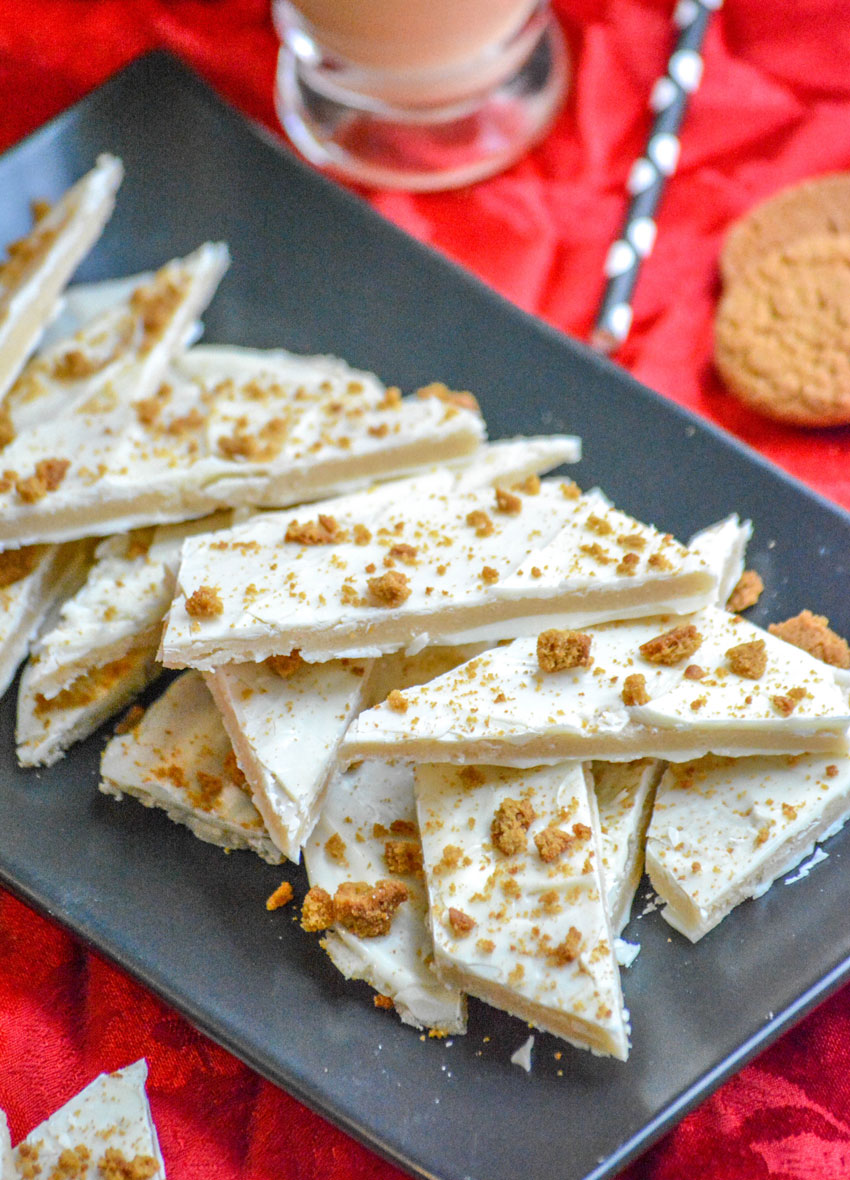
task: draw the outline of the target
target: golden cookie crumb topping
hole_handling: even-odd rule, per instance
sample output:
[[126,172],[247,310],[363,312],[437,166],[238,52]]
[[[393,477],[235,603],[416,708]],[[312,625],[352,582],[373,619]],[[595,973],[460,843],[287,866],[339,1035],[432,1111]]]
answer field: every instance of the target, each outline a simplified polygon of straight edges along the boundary
[[537,641],[537,658],[539,667],[545,672],[550,673],[577,667],[589,667],[592,662],[590,655],[592,637],[586,633],[568,630],[549,629],[539,634]]

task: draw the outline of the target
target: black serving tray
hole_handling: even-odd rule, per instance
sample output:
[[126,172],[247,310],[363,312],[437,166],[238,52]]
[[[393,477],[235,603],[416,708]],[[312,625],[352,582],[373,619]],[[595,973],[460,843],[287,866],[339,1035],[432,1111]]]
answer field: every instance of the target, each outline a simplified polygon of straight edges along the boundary
[[[545,1180],[611,1176],[734,1071],[844,980],[850,970],[850,884],[843,865],[850,855],[850,831],[827,842],[828,860],[793,887],[778,883],[765,897],[742,906],[698,946],[691,946],[653,913],[634,919],[625,935],[643,948],[623,980],[633,1025],[633,1052],[627,1064],[592,1057],[538,1033],[528,1075],[509,1060],[529,1032],[524,1024],[473,1001],[467,1037],[431,1041],[372,1006],[367,987],[345,982],[286,910],[267,914],[263,903],[282,875],[248,853],[227,855],[132,802],[117,803],[96,792],[102,732],[47,772],[18,770],[13,751],[14,690],[0,703],[0,880],[119,963],[244,1061],[410,1172],[427,1177]],[[726,436],[651,392],[581,345],[519,311],[459,269],[389,225],[360,200],[323,179],[246,122],[171,58],[155,55],[142,59],[0,159],[0,242],[26,231],[30,197],[55,197],[108,149],[124,158],[127,174],[114,218],[78,277],[89,280],[147,269],[210,238],[228,241],[235,261],[206,317],[207,340],[335,353],[409,390],[434,378],[478,393],[493,436],[554,431],[580,433],[586,457],[573,473],[584,487],[597,483],[623,508],[682,537],[734,510],[756,524],[749,558],[769,587],[754,615],[758,621],[780,618],[808,606],[828,615],[839,632],[850,633],[850,518]],[[289,867],[297,891],[303,874]]]

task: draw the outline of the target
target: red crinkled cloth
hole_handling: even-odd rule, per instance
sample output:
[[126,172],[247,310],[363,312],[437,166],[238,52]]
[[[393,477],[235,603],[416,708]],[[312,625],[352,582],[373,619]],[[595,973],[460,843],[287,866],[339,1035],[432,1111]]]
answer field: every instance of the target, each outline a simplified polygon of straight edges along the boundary
[[[831,0],[730,0],[708,33],[704,79],[685,124],[681,163],[660,210],[657,245],[639,280],[632,335],[618,358],[637,378],[728,429],[826,496],[850,507],[850,430],[811,432],[769,424],[734,403],[711,374],[711,317],[717,294],[716,260],[722,233],[731,220],[764,196],[804,176],[850,167],[850,3]],[[14,1142],[102,1070],[113,1070],[144,1054],[150,1065],[149,1092],[172,1180],[396,1178],[401,1174],[207,1040],[148,992],[7,894],[0,892],[0,1106],[8,1111]],[[435,196],[377,193],[368,198],[385,215],[474,271],[512,300],[571,334],[586,338],[601,291],[603,260],[624,213],[624,181],[648,131],[647,95],[671,48],[671,2],[656,0],[567,0],[557,5],[572,44],[576,71],[570,102],[545,144],[511,171],[469,190]],[[276,49],[266,0],[4,0],[0,6],[0,147],[8,146],[150,47],[168,46],[250,116],[274,126],[271,98]],[[842,1180],[850,1176],[850,989],[844,989],[733,1079],[623,1174],[625,1180]]]

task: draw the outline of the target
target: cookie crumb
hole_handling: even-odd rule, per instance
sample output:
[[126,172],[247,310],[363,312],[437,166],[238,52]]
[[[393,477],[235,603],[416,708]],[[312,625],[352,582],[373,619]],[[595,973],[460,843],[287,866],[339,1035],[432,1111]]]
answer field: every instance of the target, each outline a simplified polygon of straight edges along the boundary
[[285,542],[292,542],[307,546],[334,544],[343,539],[336,519],[330,515],[319,514],[318,519],[300,524],[297,520],[293,520],[287,527],[284,538]]
[[423,856],[421,846],[418,842],[406,840],[390,840],[385,843],[384,850],[384,858],[389,872],[401,875],[416,875],[423,872]]
[[98,1162],[98,1172],[103,1180],[151,1180],[159,1170],[159,1166],[156,1160],[151,1156],[138,1154],[131,1159],[127,1159],[119,1149],[109,1147]]
[[283,881],[279,887],[266,899],[266,910],[273,911],[289,903],[293,897],[293,888],[289,881]]
[[797,702],[790,694],[784,695],[778,694],[771,696],[771,702],[778,712],[783,716],[789,716],[795,709]]
[[202,585],[195,590],[186,600],[185,606],[186,612],[190,617],[198,619],[206,619],[215,617],[223,613],[223,604],[217,588],[206,585]]
[[408,701],[398,689],[392,689],[387,698],[387,704],[390,710],[399,713],[405,713],[408,708]]
[[369,578],[367,584],[372,598],[377,605],[389,608],[397,607],[403,604],[411,594],[411,588],[407,576],[395,570],[391,570],[385,574],[377,577]]
[[409,896],[408,888],[401,882],[382,878],[373,887],[364,882],[345,882],[338,887],[333,899],[333,919],[359,938],[378,937],[387,933],[398,908]]
[[562,829],[551,825],[534,835],[534,841],[541,859],[546,863],[554,862],[575,843],[573,837]]
[[295,649],[287,655],[283,654],[272,655],[264,661],[265,665],[276,675],[284,679],[290,678],[301,668],[305,666],[305,662],[301,656],[299,649]]
[[564,940],[550,951],[547,956],[551,964],[555,966],[562,966],[574,962],[579,956],[581,945],[581,933],[576,927],[571,926]]
[[579,667],[589,667],[592,662],[590,655],[592,637],[585,633],[568,630],[550,629],[540,633],[537,642],[537,656],[539,668],[548,673]]
[[497,809],[491,824],[491,835],[493,843],[504,855],[511,856],[525,849],[527,831],[536,816],[532,806],[527,800],[516,800],[506,797]]
[[339,863],[346,863],[346,843],[338,833],[333,833],[327,840],[324,845],[324,849],[329,858]]
[[433,382],[416,390],[416,396],[422,399],[435,398],[452,407],[479,412],[480,407],[476,397],[468,390],[456,391],[451,390],[443,382]]
[[629,674],[625,679],[621,693],[621,697],[626,707],[646,705],[651,699],[646,689],[646,680],[644,675],[640,673]]
[[760,679],[764,673],[767,665],[767,655],[765,642],[762,638],[737,645],[727,650],[726,657],[733,673],[744,678],[753,679]]
[[377,992],[373,998],[373,1003],[376,1008],[384,1010],[393,1010],[395,1006],[393,999],[389,996]]
[[828,617],[816,615],[806,609],[799,614],[780,623],[771,623],[768,628],[770,633],[807,652],[814,657],[830,665],[844,669],[850,668],[850,648],[845,640],[828,627]]
[[726,603],[726,609],[732,613],[739,613],[756,604],[764,589],[763,580],[755,570],[745,570],[734,587]]
[[466,515],[466,524],[475,529],[477,537],[486,537],[491,535],[494,531],[494,525],[490,516],[484,510],[473,510]]
[[502,513],[510,515],[516,515],[520,513],[522,509],[522,501],[519,497],[504,489],[496,487],[495,491],[496,499],[496,510]]
[[647,661],[667,666],[672,666],[691,656],[701,646],[702,636],[693,624],[677,626],[641,645],[639,649],[641,654]]
[[685,669],[683,675],[685,679],[697,681],[703,679],[706,674],[705,670],[700,666],[696,664],[690,664]]
[[308,932],[317,932],[329,928],[334,923],[334,912],[333,899],[327,891],[318,886],[312,886],[305,896],[302,908],[301,927]]
[[0,552],[0,590],[21,580],[33,572],[45,551],[42,546],[36,545]]
[[476,924],[474,919],[464,912],[453,907],[449,907],[448,912],[448,922],[455,936],[460,937],[465,937],[475,928]]

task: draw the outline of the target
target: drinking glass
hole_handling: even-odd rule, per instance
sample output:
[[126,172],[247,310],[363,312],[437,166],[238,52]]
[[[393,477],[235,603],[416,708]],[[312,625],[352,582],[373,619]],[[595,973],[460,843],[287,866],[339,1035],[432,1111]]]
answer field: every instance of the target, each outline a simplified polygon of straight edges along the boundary
[[547,0],[274,0],[273,13],[281,42],[276,85],[277,113],[290,139],[306,158],[328,171],[368,185],[425,191],[461,186],[499,171],[513,163],[544,135],[556,114],[567,87],[568,67],[563,37]]

